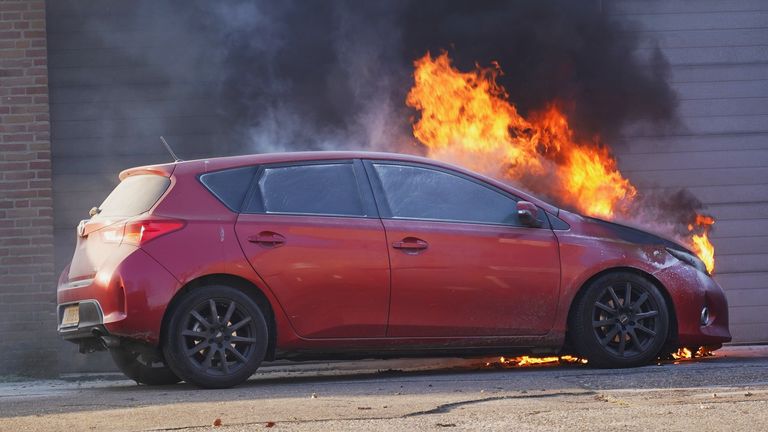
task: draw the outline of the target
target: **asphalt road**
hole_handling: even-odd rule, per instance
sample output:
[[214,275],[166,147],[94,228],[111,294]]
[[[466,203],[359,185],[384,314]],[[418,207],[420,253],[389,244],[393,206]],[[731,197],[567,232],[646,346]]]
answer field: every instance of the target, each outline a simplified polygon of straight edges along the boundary
[[163,430],[214,430],[218,431],[269,430],[331,431],[342,430],[514,430],[518,431],[579,430],[757,431],[768,430],[768,347],[728,347],[711,357],[625,370],[600,370],[581,365],[552,366],[509,369],[486,368],[475,361],[457,359],[359,362],[266,367],[245,384],[229,390],[200,390],[185,384],[163,387],[138,386],[131,382],[114,378],[74,377],[52,381],[0,381],[0,431]]

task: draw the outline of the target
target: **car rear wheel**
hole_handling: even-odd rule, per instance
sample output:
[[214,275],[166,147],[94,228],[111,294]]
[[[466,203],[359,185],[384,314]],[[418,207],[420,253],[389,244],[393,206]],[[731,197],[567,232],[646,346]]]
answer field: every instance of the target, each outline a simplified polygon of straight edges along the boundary
[[153,385],[168,385],[177,383],[182,380],[169,368],[158,354],[152,354],[122,347],[110,348],[110,354],[119,370],[129,378],[140,384]]
[[622,272],[604,275],[591,283],[577,301],[570,326],[573,340],[578,351],[589,360],[589,364],[598,367],[632,367],[647,364],[658,356],[667,339],[670,318],[665,301],[659,290],[654,284],[638,275],[631,273]]
[[170,367],[178,376],[190,383],[206,388],[226,388],[242,383],[254,373],[264,358],[268,342],[268,330],[264,315],[259,306],[246,294],[239,290],[227,286],[213,285],[194,289],[183,298],[174,309],[168,323],[163,350]]

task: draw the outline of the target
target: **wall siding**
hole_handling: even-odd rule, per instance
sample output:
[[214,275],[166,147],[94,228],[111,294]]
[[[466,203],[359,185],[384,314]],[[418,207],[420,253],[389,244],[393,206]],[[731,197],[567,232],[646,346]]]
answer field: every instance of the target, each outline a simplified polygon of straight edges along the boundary
[[[768,2],[757,0],[727,0],[709,1],[675,0],[661,1],[618,0],[604,2],[604,10],[617,20],[630,20],[642,27],[642,34],[657,43],[669,61],[672,87],[679,93],[680,130],[655,135],[647,130],[629,131],[626,144],[615,147],[621,169],[642,189],[686,187],[705,203],[717,221],[712,236],[716,251],[716,278],[726,291],[729,301],[732,334],[736,343],[768,342]],[[652,48],[650,43],[638,51],[636,55],[647,56]]]

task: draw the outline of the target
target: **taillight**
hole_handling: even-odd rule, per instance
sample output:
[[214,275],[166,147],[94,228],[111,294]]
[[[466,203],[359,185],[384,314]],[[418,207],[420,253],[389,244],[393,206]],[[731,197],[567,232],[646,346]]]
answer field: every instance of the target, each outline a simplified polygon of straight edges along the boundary
[[140,246],[156,238],[178,230],[185,226],[185,222],[180,220],[160,219],[144,220],[130,221],[125,226],[122,242]]

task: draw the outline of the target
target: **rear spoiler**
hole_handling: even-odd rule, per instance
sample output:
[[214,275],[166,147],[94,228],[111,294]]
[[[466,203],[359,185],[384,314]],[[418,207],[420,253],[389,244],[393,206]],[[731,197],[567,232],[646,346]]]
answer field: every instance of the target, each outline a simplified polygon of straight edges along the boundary
[[171,163],[169,164],[151,165],[129,168],[122,171],[118,176],[121,181],[130,176],[146,174],[157,175],[165,177],[171,177],[178,163]]

